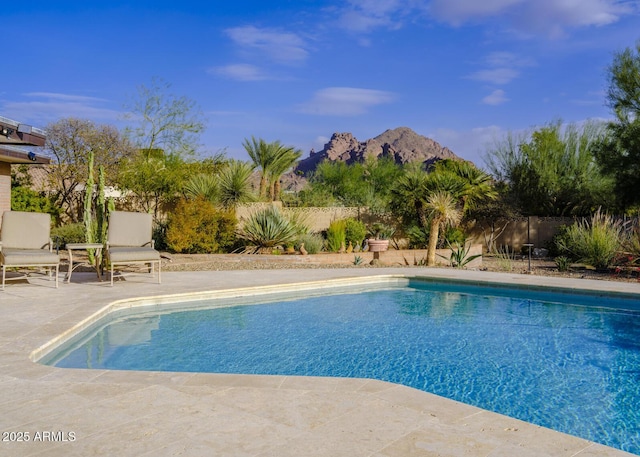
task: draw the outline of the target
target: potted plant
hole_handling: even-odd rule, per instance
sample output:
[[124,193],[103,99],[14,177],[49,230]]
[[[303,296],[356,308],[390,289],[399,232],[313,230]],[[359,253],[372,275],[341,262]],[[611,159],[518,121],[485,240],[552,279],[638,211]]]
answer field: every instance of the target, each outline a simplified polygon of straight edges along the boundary
[[373,224],[370,229],[370,236],[367,241],[369,251],[374,252],[382,252],[388,250],[389,240],[393,235],[396,230],[392,227],[382,223],[378,222]]

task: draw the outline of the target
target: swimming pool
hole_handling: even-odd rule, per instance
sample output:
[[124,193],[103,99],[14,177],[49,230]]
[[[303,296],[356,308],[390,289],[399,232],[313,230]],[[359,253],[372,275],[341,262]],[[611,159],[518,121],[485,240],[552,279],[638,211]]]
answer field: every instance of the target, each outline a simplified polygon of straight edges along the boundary
[[[637,300],[582,296],[533,291],[428,283],[412,281],[408,287],[382,288],[370,292],[307,298],[253,306],[232,306],[198,310],[187,313],[149,312],[133,316],[120,315],[112,324],[101,323],[97,328],[47,359],[56,366],[125,369],[361,377],[375,378],[400,383],[632,452],[640,453],[640,374],[640,315]],[[604,303],[612,308],[597,308]]]

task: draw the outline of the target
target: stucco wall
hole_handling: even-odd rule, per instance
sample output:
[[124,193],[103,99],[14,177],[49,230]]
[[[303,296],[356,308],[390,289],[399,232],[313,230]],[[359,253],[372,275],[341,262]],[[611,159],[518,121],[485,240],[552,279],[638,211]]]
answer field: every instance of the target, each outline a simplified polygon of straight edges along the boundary
[[9,211],[11,208],[11,165],[8,163],[0,162],[0,216],[5,211]]

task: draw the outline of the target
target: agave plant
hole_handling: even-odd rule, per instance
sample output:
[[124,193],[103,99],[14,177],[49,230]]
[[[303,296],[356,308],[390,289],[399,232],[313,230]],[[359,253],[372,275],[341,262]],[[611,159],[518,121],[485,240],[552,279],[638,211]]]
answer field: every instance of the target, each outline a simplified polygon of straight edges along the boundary
[[238,233],[238,237],[251,245],[255,246],[254,252],[266,252],[271,253],[273,248],[277,246],[295,242],[296,238],[301,234],[301,227],[281,213],[276,206],[270,206],[265,209],[252,214],[250,218],[246,221]]
[[448,258],[439,254],[437,255],[444,259],[449,261],[452,267],[459,268],[463,268],[472,261],[482,256],[482,254],[469,255],[471,248],[471,243],[467,243],[466,240],[460,244],[455,243],[453,245],[447,241],[447,246],[451,251],[450,257]]

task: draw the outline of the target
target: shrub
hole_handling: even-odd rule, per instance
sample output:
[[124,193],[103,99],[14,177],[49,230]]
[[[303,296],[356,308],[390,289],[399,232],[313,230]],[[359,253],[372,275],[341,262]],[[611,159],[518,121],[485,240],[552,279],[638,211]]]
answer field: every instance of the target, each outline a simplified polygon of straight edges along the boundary
[[71,224],[67,224],[51,229],[51,237],[55,245],[57,245],[59,249],[64,249],[67,243],[84,243],[86,240],[86,233],[84,223],[73,223]]
[[568,251],[566,247],[568,244],[568,231],[570,226],[562,225],[557,228],[557,230],[548,246],[549,250],[549,255],[553,257],[564,256],[570,258],[572,257],[572,253]]
[[571,260],[568,257],[564,256],[559,256],[554,259],[559,272],[565,272],[569,270],[571,264]]
[[606,269],[611,265],[623,241],[623,224],[599,210],[591,216],[591,221],[584,220],[569,227],[566,234],[566,239],[560,242],[559,248],[573,254],[578,261],[599,269]]
[[296,249],[299,249],[300,244],[304,243],[306,251],[310,254],[316,254],[322,251],[324,240],[320,234],[310,233],[299,236],[295,245]]
[[210,253],[225,252],[233,244],[235,236],[234,234],[236,223],[235,215],[231,212],[218,209],[211,203],[204,198],[199,198],[188,200],[180,200],[168,221],[166,233],[167,246],[169,250],[179,253]]
[[439,248],[450,247],[450,245],[460,245],[464,246],[466,243],[466,236],[464,232],[460,228],[456,227],[447,227],[443,235],[444,240],[438,243]]
[[406,233],[409,240],[409,247],[412,249],[423,249],[427,248],[428,244],[429,234],[429,229],[420,226],[414,225],[406,228]]
[[367,229],[365,224],[361,221],[351,218],[345,219],[345,238],[347,243],[351,242],[353,246],[361,246],[367,234]]
[[343,220],[336,220],[331,222],[326,232],[327,240],[327,250],[331,252],[338,252],[342,246],[346,245],[346,220],[342,219]]
[[238,237],[245,241],[249,245],[255,246],[255,252],[265,252],[270,254],[274,247],[294,242],[300,234],[302,229],[298,223],[289,219],[279,211],[277,207],[270,206],[265,209],[252,214],[238,233]]
[[154,241],[154,245],[155,249],[160,250],[168,250],[167,237],[168,221],[156,221],[153,227],[152,238]]

